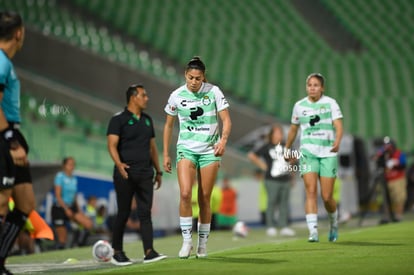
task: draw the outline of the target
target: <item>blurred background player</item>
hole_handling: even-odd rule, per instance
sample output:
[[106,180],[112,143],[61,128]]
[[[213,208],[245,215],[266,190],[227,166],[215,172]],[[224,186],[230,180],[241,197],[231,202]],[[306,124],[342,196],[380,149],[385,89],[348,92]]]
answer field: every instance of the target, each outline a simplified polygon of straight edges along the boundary
[[336,241],[338,237],[338,213],[335,200],[333,198],[333,191],[338,169],[338,160],[337,155],[343,134],[342,115],[340,108],[336,101],[332,98],[324,95],[325,78],[318,73],[313,73],[308,76],[306,80],[306,85],[307,97],[300,100],[294,105],[291,120],[291,124],[287,139],[285,155],[288,159],[292,157],[290,150],[300,126],[301,130],[300,149],[301,154],[300,161],[300,171],[304,181],[306,196],[305,206],[306,220],[309,231],[309,242],[319,242],[318,229],[318,213],[317,204],[318,190],[317,185],[319,179],[321,191],[321,195],[325,208],[328,213],[330,227],[329,232],[328,240],[332,242]]
[[[62,162],[62,170],[56,174],[54,185],[54,204],[51,211],[53,223],[57,239],[56,240],[56,245],[57,249],[62,249],[66,247],[68,236],[68,226],[72,226],[73,234],[71,247],[78,245],[82,246],[86,244],[86,241],[89,235],[89,231],[93,228],[93,221],[82,210],[77,201],[78,186],[77,177],[73,174],[75,167],[75,159],[72,157],[65,157]],[[76,227],[80,225],[80,229]]]
[[[280,229],[280,236],[295,236],[295,231],[288,227],[289,217],[290,189],[291,191],[292,175],[291,171],[294,169],[289,169],[289,163],[285,160],[283,155],[284,147],[284,137],[282,125],[277,124],[273,124],[267,136],[267,141],[264,145],[257,149],[248,153],[248,158],[259,168],[265,171],[265,180],[264,180],[267,196],[266,222],[267,232],[266,230],[268,236],[277,236],[277,231],[274,218],[277,209],[279,212],[279,216],[277,224]],[[293,159],[290,161],[293,163]]]

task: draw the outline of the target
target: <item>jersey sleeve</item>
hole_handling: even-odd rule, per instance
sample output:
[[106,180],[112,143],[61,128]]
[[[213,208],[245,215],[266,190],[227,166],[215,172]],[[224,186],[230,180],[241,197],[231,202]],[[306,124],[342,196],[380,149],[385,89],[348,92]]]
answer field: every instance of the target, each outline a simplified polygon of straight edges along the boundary
[[7,78],[10,73],[10,69],[11,69],[9,65],[2,59],[4,58],[0,58],[0,92],[3,92],[4,88],[7,83]]
[[61,173],[58,173],[55,177],[54,184],[55,186],[59,186],[62,187],[63,185],[63,177]]
[[169,98],[167,103],[164,109],[164,111],[168,114],[172,116],[177,116],[178,113],[177,106],[174,99],[175,99],[175,97],[174,93],[172,93]]
[[229,107],[229,106],[228,102],[223,93],[217,86],[215,92],[215,96],[217,111],[219,112]]
[[343,116],[340,108],[338,104],[334,99],[333,102],[331,104],[332,120],[334,120],[338,119],[343,118]]
[[115,117],[112,117],[109,123],[107,130],[107,135],[115,135],[120,136],[120,126],[119,119],[117,119],[117,116],[113,116]]
[[298,104],[295,104],[293,108],[291,119],[291,123],[296,125],[300,124],[299,115]]

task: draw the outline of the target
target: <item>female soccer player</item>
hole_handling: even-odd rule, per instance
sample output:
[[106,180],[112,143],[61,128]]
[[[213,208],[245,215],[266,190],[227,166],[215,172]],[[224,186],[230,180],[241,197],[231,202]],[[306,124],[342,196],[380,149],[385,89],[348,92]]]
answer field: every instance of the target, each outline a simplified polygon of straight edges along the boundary
[[[177,172],[180,191],[180,201],[179,205],[180,223],[183,239],[182,247],[179,253],[179,258],[189,258],[192,248],[192,210],[191,203],[192,183],[197,179],[199,185],[198,192],[198,202],[200,210],[199,217],[198,236],[197,257],[207,257],[207,240],[210,232],[211,218],[210,199],[213,187],[215,183],[221,158],[225,151],[226,144],[231,130],[231,121],[228,109],[229,105],[222,92],[218,87],[207,82],[205,74],[206,67],[199,57],[194,57],[187,65],[185,72],[186,83],[171,93],[164,111],[167,113],[163,136],[163,165],[166,172],[171,173],[172,169],[169,150],[174,122],[177,115],[179,120],[180,128],[177,146]],[[222,123],[222,132],[220,137],[218,121],[218,115]]]
[[335,242],[338,237],[337,207],[333,195],[334,184],[337,174],[338,165],[337,154],[343,133],[342,118],[343,117],[339,106],[333,98],[324,95],[324,77],[318,73],[313,73],[306,78],[306,88],[308,96],[298,101],[294,106],[291,121],[291,125],[287,139],[285,157],[291,158],[290,149],[296,137],[300,125],[301,133],[300,149],[301,153],[300,162],[300,170],[304,181],[306,192],[305,208],[307,225],[310,233],[309,242],[319,242],[317,226],[317,184],[319,179],[320,183],[322,200],[328,213],[330,224],[329,241]]

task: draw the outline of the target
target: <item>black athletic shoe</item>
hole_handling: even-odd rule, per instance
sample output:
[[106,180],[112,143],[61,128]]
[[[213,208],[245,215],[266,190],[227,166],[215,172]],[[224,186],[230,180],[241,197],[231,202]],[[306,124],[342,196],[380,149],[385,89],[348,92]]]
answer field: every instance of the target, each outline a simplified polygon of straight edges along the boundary
[[125,255],[124,251],[120,251],[115,253],[111,259],[111,263],[118,266],[124,266],[132,264],[132,261]]
[[13,273],[12,273],[3,266],[1,267],[0,268],[0,275],[13,275]]
[[146,263],[150,263],[162,260],[166,258],[167,258],[167,256],[162,254],[157,253],[155,250],[151,250],[151,252],[147,255],[145,257],[143,261],[144,265]]

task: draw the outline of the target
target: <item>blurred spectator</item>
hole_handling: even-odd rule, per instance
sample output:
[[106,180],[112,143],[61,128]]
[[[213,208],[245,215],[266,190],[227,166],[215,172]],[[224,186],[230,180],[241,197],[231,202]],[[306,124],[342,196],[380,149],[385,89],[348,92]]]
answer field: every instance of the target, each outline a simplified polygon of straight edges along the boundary
[[413,210],[414,200],[414,163],[409,166],[407,173],[407,199],[405,205],[405,211],[409,211]]
[[107,207],[103,204],[102,204],[97,207],[97,213],[95,223],[95,227],[94,229],[95,233],[102,234],[109,234],[109,228],[107,224]]
[[[391,201],[391,210],[393,211],[394,217],[397,221],[401,220],[403,215],[404,207],[407,198],[407,194],[406,163],[406,154],[400,151],[397,147],[394,141],[388,137],[384,137],[384,144],[379,153],[378,152],[379,159],[383,158],[383,163],[385,167],[385,175],[388,189]],[[390,214],[387,207],[385,207],[384,215],[385,215],[381,222],[381,223],[385,223],[389,221],[389,216]]]
[[91,219],[93,223],[93,225],[94,229],[96,224],[97,208],[97,197],[93,195],[92,195],[88,197],[87,204],[85,208],[85,215]]
[[[77,178],[73,174],[75,167],[75,161],[73,157],[68,157],[63,159],[62,171],[56,174],[54,186],[54,204],[52,207],[52,221],[55,231],[57,239],[56,240],[56,245],[58,249],[62,249],[66,247],[68,236],[68,222],[71,222],[72,229],[74,229],[74,237],[71,246],[79,245],[81,246],[85,244],[88,233],[86,232],[92,229],[93,224],[92,220],[83,213],[76,200],[76,196],[78,191],[77,184]],[[81,233],[84,233],[81,239],[78,238]]]
[[85,208],[85,213],[93,222],[93,227],[91,231],[92,234],[103,234],[105,235],[109,233],[108,226],[107,228],[106,221],[107,217],[106,216],[106,208],[103,204],[98,206],[98,200],[96,196],[93,195],[88,198],[87,204]]
[[219,229],[232,229],[237,221],[237,193],[235,189],[231,186],[229,177],[224,177],[222,182],[222,186],[221,190],[222,194],[222,197],[220,205],[219,212],[217,215],[217,224]]

